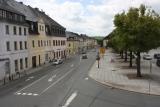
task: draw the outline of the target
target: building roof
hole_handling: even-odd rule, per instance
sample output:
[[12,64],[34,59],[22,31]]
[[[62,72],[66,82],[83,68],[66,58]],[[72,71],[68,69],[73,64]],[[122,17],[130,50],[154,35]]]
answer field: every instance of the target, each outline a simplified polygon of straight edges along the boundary
[[8,5],[7,1],[8,3],[8,0],[0,0],[0,9],[1,9],[12,12],[18,14],[19,14],[24,16],[24,14],[23,14],[12,7],[13,6]]
[[23,2],[18,2],[14,0],[7,0],[8,5],[9,5],[13,8],[22,13],[26,16],[26,20],[33,21],[34,22],[38,21],[38,17],[30,8],[30,6],[27,6],[22,3]]
[[26,16],[26,20],[32,21],[35,22],[36,22],[40,19],[38,18],[42,18],[44,20],[45,24],[49,25],[53,25],[57,27],[59,27],[63,29],[66,29],[64,27],[51,18],[47,15],[46,16],[45,12],[41,11],[37,8],[32,8],[31,6],[27,6],[21,2],[18,2],[14,0],[8,0],[8,2],[7,3],[14,8],[22,13]]
[[80,36],[76,33],[68,31],[66,31],[66,35],[67,39],[69,37],[78,37]]
[[42,18],[45,24],[47,25],[59,27],[63,29],[66,29],[64,27],[51,18],[47,15],[46,16],[45,12],[41,11],[37,8],[34,8],[30,7],[34,13],[38,15],[38,17]]

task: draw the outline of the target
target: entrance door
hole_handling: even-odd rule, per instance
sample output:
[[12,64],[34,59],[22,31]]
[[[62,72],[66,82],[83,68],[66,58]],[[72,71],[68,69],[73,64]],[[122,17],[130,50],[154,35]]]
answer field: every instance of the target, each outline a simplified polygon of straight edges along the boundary
[[33,56],[32,59],[32,67],[35,68],[36,66],[36,56]]

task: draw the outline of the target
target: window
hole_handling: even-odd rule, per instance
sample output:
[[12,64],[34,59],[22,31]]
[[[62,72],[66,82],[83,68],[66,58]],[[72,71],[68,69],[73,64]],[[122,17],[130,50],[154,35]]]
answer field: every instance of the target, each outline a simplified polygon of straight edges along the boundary
[[6,34],[9,34],[9,25],[6,25]]
[[20,46],[20,50],[23,50],[22,41],[19,42]]
[[48,54],[45,55],[45,60],[48,61],[49,57],[48,59]]
[[16,60],[14,61],[15,65],[15,71],[18,71],[18,60]]
[[17,42],[15,40],[14,45],[14,50],[18,50],[17,46]]
[[8,40],[6,43],[6,47],[7,51],[10,51],[10,42]]
[[22,71],[23,67],[23,59],[20,59],[20,68]]
[[22,35],[22,30],[20,26],[19,29],[19,35]]
[[17,34],[16,30],[16,26],[15,27],[14,25],[13,30],[15,36]]
[[53,46],[55,46],[55,40],[53,40]]
[[33,39],[32,41],[32,47],[34,48],[35,47],[35,43]]
[[40,47],[40,41],[38,39],[38,47]]
[[56,47],[57,45],[57,39],[56,41]]
[[2,10],[2,17],[5,18],[6,18],[6,11]]
[[24,42],[25,46],[25,49],[29,48],[27,46],[27,41]]
[[71,46],[70,42],[69,44],[69,48]]
[[24,28],[24,35],[26,35],[26,28]]
[[28,58],[25,58],[25,68],[28,68]]

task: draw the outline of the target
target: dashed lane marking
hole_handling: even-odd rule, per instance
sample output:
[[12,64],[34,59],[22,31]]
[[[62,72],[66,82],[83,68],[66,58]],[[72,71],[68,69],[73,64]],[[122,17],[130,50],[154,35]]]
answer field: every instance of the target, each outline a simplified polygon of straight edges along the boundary
[[24,81],[29,81],[31,79],[29,78]]
[[15,95],[20,96],[20,95],[25,96],[38,96],[40,94],[32,93],[15,93]]
[[86,77],[85,80],[88,80],[90,78]]
[[72,95],[70,96],[62,107],[68,107],[70,104],[76,97],[78,93],[78,91],[74,91],[76,92],[72,93]]
[[28,78],[32,79],[35,78],[33,77],[35,76],[32,76]]
[[53,75],[52,77],[48,79],[48,82],[52,82],[53,80],[56,76],[57,75]]
[[71,67],[74,67],[74,64],[72,64]]
[[18,91],[15,93],[18,93],[25,89],[30,87],[41,80],[47,76],[46,74],[45,76],[44,76],[30,84]]

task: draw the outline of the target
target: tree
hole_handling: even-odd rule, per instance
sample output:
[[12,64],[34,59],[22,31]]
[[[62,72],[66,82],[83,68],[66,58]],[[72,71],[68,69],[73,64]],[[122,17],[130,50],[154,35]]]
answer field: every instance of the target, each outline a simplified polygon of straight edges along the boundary
[[160,18],[158,14],[154,11],[148,8],[144,5],[142,5],[138,8],[130,8],[128,12],[126,13],[124,12],[120,14],[115,15],[114,22],[116,28],[115,30],[116,32],[114,38],[113,37],[114,43],[118,46],[115,46],[115,47],[124,51],[130,51],[130,65],[132,65],[132,52],[136,53],[137,57],[137,76],[140,77],[141,77],[140,61],[141,57],[141,52],[147,52],[152,49],[156,48],[160,46]]

